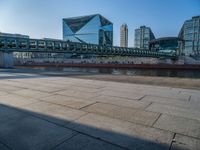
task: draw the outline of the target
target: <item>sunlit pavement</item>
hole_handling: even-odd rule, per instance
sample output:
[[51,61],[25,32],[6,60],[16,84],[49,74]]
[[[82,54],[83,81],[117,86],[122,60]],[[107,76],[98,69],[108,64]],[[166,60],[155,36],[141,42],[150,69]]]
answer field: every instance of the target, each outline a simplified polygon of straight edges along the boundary
[[7,150],[11,149],[20,150],[44,150],[48,149],[57,150],[105,150],[145,149],[176,150],[181,149],[200,150],[200,91],[196,90],[146,85],[133,84],[91,80],[71,78],[69,77],[52,77],[28,73],[22,73],[0,72],[0,150]]

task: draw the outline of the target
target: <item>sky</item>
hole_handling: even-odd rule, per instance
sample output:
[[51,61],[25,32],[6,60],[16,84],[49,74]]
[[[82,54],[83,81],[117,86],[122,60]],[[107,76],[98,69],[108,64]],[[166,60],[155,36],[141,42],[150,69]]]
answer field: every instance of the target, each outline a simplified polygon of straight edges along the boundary
[[135,29],[143,25],[145,25],[151,28],[156,38],[170,36],[177,36],[185,20],[189,19],[193,16],[200,15],[200,0],[0,0],[0,32],[12,33],[16,33],[28,35],[32,38],[51,38],[62,39],[62,18],[65,18],[78,16],[94,14],[100,14],[111,21],[114,25],[114,45],[119,46],[120,36],[120,26],[124,23],[128,24],[129,34],[129,47],[134,47],[134,33]]

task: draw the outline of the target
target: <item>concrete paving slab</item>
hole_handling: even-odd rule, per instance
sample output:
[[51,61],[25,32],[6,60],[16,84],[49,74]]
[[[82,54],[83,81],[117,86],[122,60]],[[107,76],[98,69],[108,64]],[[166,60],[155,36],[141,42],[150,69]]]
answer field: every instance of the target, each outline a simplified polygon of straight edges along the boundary
[[100,95],[102,96],[98,96],[94,98],[92,98],[92,100],[105,103],[116,105],[126,107],[135,108],[142,109],[146,108],[149,104],[150,105],[151,102],[141,101],[139,101],[129,100],[125,98],[122,98],[109,96]]
[[52,104],[57,104],[73,108],[78,109],[82,108],[91,104],[95,102],[92,101],[81,99],[76,98],[68,96],[61,95],[55,94],[57,95],[53,95],[48,97],[41,98],[41,100],[43,100],[47,102],[54,103]]
[[17,107],[33,103],[39,101],[37,100],[32,98],[28,98],[24,97],[14,94],[8,94],[10,95],[6,95],[0,96],[0,104],[5,104],[5,105]]
[[13,93],[21,96],[35,98],[39,98],[46,97],[52,95],[51,93],[44,92],[28,89],[24,89],[20,90],[12,92]]
[[171,142],[172,141],[173,133],[149,127],[138,125],[128,122],[103,116],[92,114],[88,114],[75,121],[75,123],[71,125],[74,129],[78,131],[104,140],[120,146],[125,147],[132,150],[139,149],[143,149],[147,150],[148,149],[164,149],[168,150]]
[[116,118],[118,119],[127,121],[141,124],[145,125],[152,126],[155,121],[156,121],[160,114],[158,113],[154,113],[152,112],[139,110],[131,108],[123,107],[118,106],[109,104],[101,103],[96,103],[86,107],[85,107],[82,109],[81,110],[92,113],[108,116],[112,118]]
[[116,97],[123,98],[124,98],[132,100],[138,100],[145,96],[144,94],[136,93],[132,93],[134,92],[130,93],[119,92],[111,91],[106,91],[108,90],[100,92],[102,96],[103,95]]
[[26,115],[22,116],[20,116],[16,117],[9,121],[0,124],[0,141],[1,141],[7,145],[9,145],[12,149],[21,150],[28,150],[26,149],[34,150],[38,150],[49,149],[67,139],[73,136],[74,132],[68,129],[61,127],[55,125],[46,121],[33,117]]
[[18,116],[22,116],[25,114],[23,113],[19,111],[18,111],[12,107],[9,107],[5,105],[0,104],[0,123],[2,124],[3,123],[11,120]]
[[192,95],[190,99],[190,102],[196,104],[200,104],[200,94],[198,95]]
[[12,150],[10,149],[6,146],[0,143],[0,150]]
[[51,93],[60,91],[61,89],[62,91],[62,88],[52,87],[38,86],[39,87],[32,86],[34,87],[29,87],[30,89],[37,90],[43,92],[47,92]]
[[4,86],[0,86],[0,90],[3,91],[7,92],[12,91],[17,91],[23,89],[23,88],[12,86],[6,85],[2,85]]
[[98,85],[98,82],[94,81],[90,83],[87,82],[87,83],[78,82],[80,83],[72,83],[74,82],[70,83],[74,86],[85,88],[89,88],[92,89],[90,88],[95,89],[99,89],[99,90],[105,87],[105,85]]
[[186,118],[191,119],[195,119],[200,121],[200,111],[192,110],[184,108],[177,107],[177,106],[170,105],[164,104],[166,105],[157,103],[152,103],[151,105],[146,108],[146,110],[154,112],[162,113],[166,114],[173,115]]
[[0,96],[5,95],[9,94],[8,93],[4,91],[0,91]]
[[94,93],[102,91],[100,90],[102,89],[94,88],[87,87],[83,87],[76,85],[78,86],[71,85],[73,86],[71,86],[65,89],[67,89],[77,91],[83,92]]
[[29,111],[28,113],[32,114],[33,115],[44,119],[55,123],[58,124],[66,126],[66,125],[72,121],[77,119],[86,114],[87,113],[79,110],[73,109],[66,107],[45,102],[38,102],[33,104],[25,106],[23,109]]
[[189,119],[181,117],[178,117],[170,115],[163,114],[157,121],[154,125],[154,127],[162,129],[171,131],[172,132],[178,133],[189,136],[193,137],[200,138],[200,121]]
[[23,82],[15,81],[16,80],[12,81],[8,80],[4,80],[3,84],[9,86],[13,86],[19,88],[25,89],[31,87],[32,86],[36,86],[33,84],[31,84],[27,82]]
[[111,144],[94,138],[92,138],[88,136],[80,134],[79,134],[75,136],[69,140],[68,140],[54,149],[55,150],[126,150],[124,149],[119,147]]
[[141,102],[155,102],[157,103],[170,105],[182,108],[194,110],[195,109],[197,111],[199,111],[200,105],[200,103],[194,103],[190,101],[184,101],[177,99],[167,98],[155,96],[144,96],[146,97],[142,98]]
[[175,142],[173,142],[171,150],[200,150],[200,140],[198,139],[193,138],[177,134],[176,134],[175,138]]
[[100,95],[100,93],[93,93],[85,92],[81,91],[83,92],[72,90],[65,90],[61,91],[55,93],[57,94],[68,96],[73,97],[80,99],[87,99],[85,100],[90,99],[96,97]]
[[161,88],[156,87],[158,88],[152,87],[153,88],[148,88],[144,87],[143,89],[142,87],[140,92],[146,94],[144,95],[156,96],[172,99],[178,99],[184,101],[188,101],[190,97],[190,95],[183,93],[177,92],[179,91],[167,90],[163,90],[161,86]]
[[[130,86],[122,84],[119,86],[120,85],[111,86],[108,84],[109,85],[104,85],[106,86],[102,89],[109,91],[121,92],[130,93],[134,92],[134,93],[139,91],[141,90],[137,88],[139,87],[131,86]],[[121,88],[115,88],[116,86],[119,87]]]

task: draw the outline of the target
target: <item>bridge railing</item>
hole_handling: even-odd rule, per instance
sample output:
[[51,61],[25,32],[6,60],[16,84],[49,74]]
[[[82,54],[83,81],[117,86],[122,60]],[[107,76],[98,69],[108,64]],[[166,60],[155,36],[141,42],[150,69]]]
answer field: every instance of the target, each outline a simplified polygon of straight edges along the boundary
[[84,54],[105,55],[113,55],[128,56],[149,57],[158,57],[177,58],[176,53],[155,52],[147,50],[143,50],[135,48],[126,48],[113,46],[107,46],[91,44],[85,44],[81,43],[71,42],[60,40],[54,40],[38,39],[20,38],[8,37],[0,36],[0,51],[9,52],[38,52],[59,53],[69,53]]

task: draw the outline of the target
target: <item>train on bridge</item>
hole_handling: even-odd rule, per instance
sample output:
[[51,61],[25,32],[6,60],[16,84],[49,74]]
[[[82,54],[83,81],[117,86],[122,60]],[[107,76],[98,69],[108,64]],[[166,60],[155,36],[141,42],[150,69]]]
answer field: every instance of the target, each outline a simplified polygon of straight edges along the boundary
[[140,49],[136,48],[126,48],[114,46],[99,45],[83,43],[79,43],[61,40],[49,39],[34,39],[18,37],[0,36],[0,51],[5,53],[16,52],[31,52],[52,53],[63,53],[84,54],[93,54],[96,56],[129,56],[144,57],[165,58],[176,59],[177,57],[176,53],[174,52],[167,52],[169,53],[164,52],[160,52],[145,50]]

